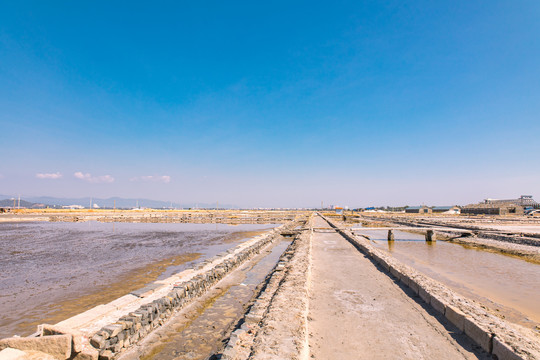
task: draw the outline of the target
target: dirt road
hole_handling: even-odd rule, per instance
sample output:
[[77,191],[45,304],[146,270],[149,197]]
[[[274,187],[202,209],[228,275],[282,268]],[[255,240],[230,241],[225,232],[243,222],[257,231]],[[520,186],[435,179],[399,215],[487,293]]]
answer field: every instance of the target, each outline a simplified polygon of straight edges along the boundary
[[[374,264],[340,235],[334,232],[315,232],[313,236],[311,292],[308,328],[311,357],[317,359],[487,359],[491,358],[475,346],[463,335],[458,334],[453,327],[444,320],[439,318],[417,298],[412,297],[388,276],[377,268]],[[327,223],[318,216],[315,220],[314,227],[328,227]]]

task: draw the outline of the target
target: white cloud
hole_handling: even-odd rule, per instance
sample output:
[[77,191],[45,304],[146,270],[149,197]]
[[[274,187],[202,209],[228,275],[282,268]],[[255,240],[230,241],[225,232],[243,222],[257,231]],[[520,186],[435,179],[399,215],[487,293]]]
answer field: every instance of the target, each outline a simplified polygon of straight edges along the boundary
[[169,183],[171,180],[171,176],[165,175],[158,176],[148,175],[149,176],[144,176],[134,177],[129,180],[132,181],[137,181],[150,182],[154,182]]
[[62,177],[63,175],[59,172],[55,172],[57,173],[36,173],[36,177],[40,179],[58,179]]
[[87,181],[91,183],[111,183],[115,181],[114,177],[107,175],[97,176],[93,176],[89,173],[75,172],[74,175],[76,178]]

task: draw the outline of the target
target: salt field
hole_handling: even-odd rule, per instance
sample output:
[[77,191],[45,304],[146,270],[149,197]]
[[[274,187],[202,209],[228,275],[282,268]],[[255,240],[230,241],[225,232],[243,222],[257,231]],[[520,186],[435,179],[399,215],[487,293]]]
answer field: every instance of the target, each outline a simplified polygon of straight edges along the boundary
[[0,224],[0,311],[0,337],[31,334],[39,323],[54,323],[92,307],[112,300],[161,277],[167,277],[231,247],[243,240],[275,226],[271,224],[226,225],[222,224],[150,223],[103,223],[91,221],[74,223],[58,222],[11,223]]

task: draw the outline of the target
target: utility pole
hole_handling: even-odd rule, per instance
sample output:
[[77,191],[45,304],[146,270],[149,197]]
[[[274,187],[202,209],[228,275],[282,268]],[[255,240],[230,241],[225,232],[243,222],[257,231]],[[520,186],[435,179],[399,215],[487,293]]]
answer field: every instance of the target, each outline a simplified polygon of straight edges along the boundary
[[116,207],[116,200],[113,200],[113,210],[115,213]]
[[217,200],[216,205],[216,210],[220,209],[219,208],[219,203]]
[[91,196],[90,199],[90,201],[89,208],[92,209],[92,204],[93,200]]
[[19,193],[18,200],[18,209],[20,209],[20,195]]

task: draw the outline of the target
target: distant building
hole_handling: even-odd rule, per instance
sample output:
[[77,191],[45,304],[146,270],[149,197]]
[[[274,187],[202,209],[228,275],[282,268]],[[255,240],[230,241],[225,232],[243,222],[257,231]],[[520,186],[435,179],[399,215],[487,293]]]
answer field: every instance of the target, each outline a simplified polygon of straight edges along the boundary
[[523,195],[517,199],[485,199],[483,203],[467,205],[461,209],[461,214],[467,214],[478,215],[482,214],[493,215],[509,215],[511,214],[520,215],[524,214],[526,209],[535,209],[540,208],[540,204],[535,201],[531,195]]
[[480,214],[491,215],[507,215],[511,214],[520,215],[524,214],[524,209],[521,205],[499,203],[497,204],[473,204],[465,206],[461,210],[461,214],[482,215]]
[[62,206],[62,208],[67,209],[84,209],[84,206],[80,205],[68,205],[66,206]]
[[425,214],[432,213],[432,209],[427,206],[423,205],[421,206],[417,206],[407,207],[405,210],[406,213],[414,213]]
[[521,195],[520,198],[516,199],[502,199],[504,200],[496,199],[485,199],[484,202],[486,204],[512,204],[521,206],[525,208],[527,207],[536,208],[540,208],[540,204],[534,200],[532,195]]
[[459,214],[461,209],[457,206],[435,206],[433,207],[432,208],[432,212],[435,213],[442,213],[455,214]]

